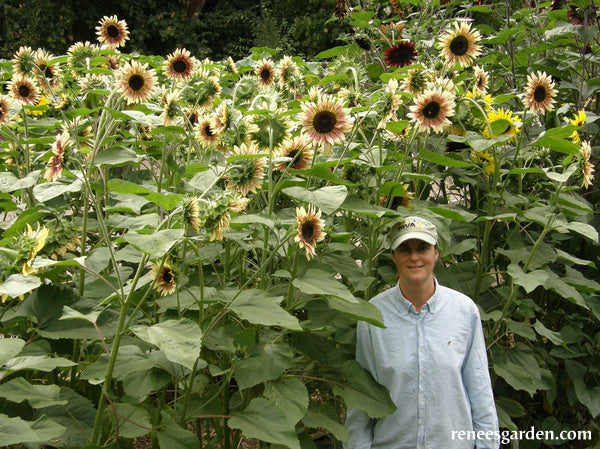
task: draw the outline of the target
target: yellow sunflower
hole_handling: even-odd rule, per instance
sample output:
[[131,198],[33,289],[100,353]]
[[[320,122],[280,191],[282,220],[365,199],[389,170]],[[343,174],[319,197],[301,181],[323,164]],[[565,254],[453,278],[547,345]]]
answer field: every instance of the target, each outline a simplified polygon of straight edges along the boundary
[[490,155],[488,151],[479,152],[471,151],[471,155],[474,160],[483,164],[484,172],[489,175],[493,174],[495,170],[495,164],[494,157]]
[[197,60],[191,54],[187,49],[183,48],[181,49],[176,49],[174,52],[167,56],[167,60],[163,66],[165,74],[168,78],[176,80],[185,80],[191,77],[198,64]]
[[495,129],[493,137],[491,136],[487,125],[482,132],[483,136],[487,138],[496,137],[503,135],[512,135],[513,137],[505,142],[507,144],[515,141],[515,137],[520,131],[520,126],[518,126],[515,118],[512,114],[512,111],[499,108],[498,110],[488,113],[487,118],[493,130]]
[[345,134],[351,130],[353,124],[350,115],[350,111],[344,107],[341,101],[333,97],[322,96],[317,102],[304,103],[301,105],[302,111],[300,118],[302,128],[305,135],[316,145],[320,146],[324,152],[330,152],[334,144],[341,143],[345,138]]
[[28,260],[24,264],[22,268],[21,273],[25,276],[37,272],[32,266],[36,256],[39,252],[44,247],[46,240],[48,236],[48,229],[44,226],[40,227],[39,222],[36,230],[34,231],[28,223],[26,225],[26,236],[31,239],[33,243],[29,253]]
[[124,20],[118,20],[118,16],[114,15],[109,17],[105,16],[100,20],[99,24],[96,28],[96,32],[98,41],[107,47],[113,49],[124,46],[129,34],[127,25]]
[[[579,111],[576,117],[572,119],[569,119],[570,123],[574,126],[582,127],[584,125],[587,118],[585,111],[581,110],[582,111]],[[580,145],[581,143],[581,139],[578,131],[576,129],[570,136],[573,143]]]
[[279,154],[280,158],[285,158],[284,160],[280,160],[275,164],[278,170],[282,172],[286,171],[287,169],[298,170],[308,169],[315,152],[309,147],[309,143],[304,137],[300,136],[287,141],[283,144]]
[[471,23],[464,21],[458,21],[454,23],[454,28],[445,32],[441,37],[439,42],[442,50],[442,55],[450,65],[457,64],[464,68],[470,66],[473,60],[481,55],[481,46],[477,44],[481,38],[479,31],[471,29]]
[[20,102],[25,105],[30,105],[34,106],[38,103],[40,95],[40,91],[34,79],[26,75],[15,75],[8,84],[8,89],[12,98],[15,100]]
[[177,287],[176,282],[176,275],[172,268],[168,259],[162,263],[158,262],[154,263],[150,271],[150,278],[154,280],[153,288],[162,296],[166,296],[175,292]]
[[150,98],[157,82],[157,78],[154,70],[148,68],[148,64],[141,64],[134,60],[124,64],[124,66],[119,70],[118,79],[118,88],[125,98],[128,104],[145,102]]
[[409,107],[411,112],[407,114],[418,130],[428,132],[431,130],[437,133],[443,132],[445,127],[451,124],[448,118],[454,115],[455,102],[454,102],[452,93],[439,89],[427,90],[422,94],[415,98],[415,104]]
[[554,109],[555,98],[557,94],[557,90],[554,88],[555,84],[551,77],[544,72],[537,71],[537,74],[533,73],[528,75],[527,80],[527,86],[525,92],[525,96],[523,101],[526,107],[529,108],[532,113],[536,114],[541,111],[550,111]]
[[321,241],[325,238],[326,234],[324,231],[324,220],[320,219],[321,211],[315,210],[314,206],[309,205],[306,211],[302,206],[296,208],[297,228],[297,234],[294,240],[298,243],[300,248],[304,248],[306,257],[309,260],[316,255],[315,247],[317,242]]

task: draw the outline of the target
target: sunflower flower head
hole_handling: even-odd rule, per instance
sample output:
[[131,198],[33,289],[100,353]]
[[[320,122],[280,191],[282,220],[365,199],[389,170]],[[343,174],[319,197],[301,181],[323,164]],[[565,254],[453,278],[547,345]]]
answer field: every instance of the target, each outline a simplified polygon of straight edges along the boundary
[[581,144],[580,154],[578,155],[579,169],[580,169],[579,176],[581,179],[581,185],[583,188],[587,188],[591,186],[594,178],[594,174],[593,174],[595,170],[594,165],[590,162],[591,152],[591,144],[587,141],[583,141]]
[[376,107],[378,114],[381,118],[377,127],[379,129],[385,129],[386,125],[389,120],[397,120],[396,113],[401,103],[401,97],[396,92],[398,88],[398,82],[395,78],[391,78],[388,83],[385,90],[377,101],[377,105]]
[[154,263],[150,271],[150,277],[153,281],[153,288],[162,296],[166,296],[174,293],[177,287],[176,280],[176,274],[171,265],[169,259],[166,259],[163,263],[157,262]]
[[266,157],[254,157],[259,154],[258,147],[254,144],[249,145],[242,144],[242,145],[234,147],[233,156],[249,156],[246,158],[239,158],[224,177],[228,180],[227,189],[245,196],[249,193],[256,193],[261,186],[261,182],[264,177],[264,172],[267,161]]
[[196,138],[203,148],[208,149],[214,149],[221,143],[223,135],[219,132],[216,132],[213,128],[211,124],[211,117],[207,114],[199,116],[196,124],[194,125],[195,133]]
[[8,85],[8,89],[11,96],[14,100],[26,105],[34,106],[38,103],[40,95],[40,90],[34,78],[30,77],[27,75],[14,75],[11,79]]
[[282,108],[268,113],[255,115],[252,120],[253,127],[256,131],[250,134],[251,141],[255,143],[259,149],[267,150],[272,149],[277,151],[290,136],[292,125],[289,119]]
[[198,66],[198,62],[186,48],[176,49],[176,50],[168,56],[163,68],[165,74],[169,79],[178,80],[186,80],[190,78]]
[[489,82],[489,74],[483,68],[476,64],[473,68],[474,75],[473,90],[474,90],[482,94],[486,94]]
[[101,19],[96,29],[97,38],[100,43],[105,45],[107,48],[114,49],[118,47],[123,47],[129,38],[129,33],[127,25],[124,20],[118,20],[118,16],[114,15],[109,17],[105,16]]
[[182,214],[185,222],[198,232],[200,228],[201,224],[200,217],[200,208],[198,198],[194,197],[188,197],[183,200],[182,207]]
[[499,107],[497,110],[489,112],[487,115],[488,121],[492,129],[493,136],[490,133],[490,129],[486,126],[482,132],[483,136],[487,138],[509,135],[513,137],[506,141],[507,144],[514,142],[517,134],[520,132],[520,126],[510,110],[505,110]]
[[141,64],[134,60],[125,63],[119,71],[117,78],[118,82],[118,88],[126,100],[128,104],[141,103],[146,101],[150,98],[157,83],[157,78],[154,70],[148,68],[147,64]]
[[555,84],[551,77],[544,72],[539,71],[536,73],[529,74],[527,78],[527,85],[523,101],[526,107],[534,114],[543,111],[550,111],[554,109],[555,98],[557,94],[557,90],[555,88]]
[[55,181],[61,174],[63,170],[66,149],[70,142],[70,136],[68,132],[63,132],[56,137],[54,142],[52,145],[52,155],[48,163],[44,178],[49,181]]
[[0,125],[1,125],[8,122],[10,118],[9,115],[9,111],[11,103],[11,101],[9,97],[2,95],[0,95]]
[[282,146],[279,152],[279,157],[276,162],[276,166],[279,171],[283,172],[289,169],[294,170],[301,170],[309,168],[310,163],[314,156],[314,152],[310,146],[309,141],[303,136],[299,136],[285,142]]
[[89,68],[89,64],[90,60],[97,56],[100,56],[100,47],[87,41],[83,43],[79,42],[72,45],[67,51],[67,65],[72,69],[74,77],[78,78],[81,72]]
[[232,213],[238,213],[244,211],[249,201],[245,196],[227,191],[214,201],[210,201],[206,204],[203,223],[203,227],[210,236],[210,241],[220,241],[225,237],[225,233],[229,228]]
[[442,54],[448,64],[453,65],[457,64],[464,68],[470,66],[473,60],[481,55],[481,46],[478,44],[481,38],[479,31],[471,29],[471,23],[466,21],[456,21],[454,25],[453,29],[446,31],[440,38],[439,42]]
[[407,40],[403,40],[388,48],[384,53],[384,59],[387,65],[393,67],[402,67],[410,65],[415,61],[418,55],[414,42]]
[[29,255],[27,261],[23,265],[21,272],[24,276],[37,272],[32,266],[32,265],[39,251],[44,247],[49,231],[45,226],[40,227],[38,222],[37,230],[33,230],[29,224],[26,224],[26,231],[25,235],[30,243]]
[[270,87],[273,83],[275,79],[275,67],[274,62],[270,59],[265,59],[263,58],[258,61],[255,71],[255,74],[259,82],[259,86],[263,88]]
[[321,216],[321,211],[315,209],[313,205],[309,205],[306,210],[301,206],[296,208],[297,230],[297,234],[294,240],[298,243],[300,248],[304,248],[306,257],[309,260],[316,255],[316,243],[321,241],[325,238],[326,234],[324,231],[324,220],[320,218]]
[[286,90],[295,93],[299,91],[301,83],[300,72],[297,64],[292,59],[292,58],[286,55],[278,63],[276,70],[278,77],[278,82],[279,86],[282,90]]
[[323,96],[316,102],[309,102],[301,105],[302,111],[300,118],[303,134],[316,145],[319,146],[325,153],[329,153],[334,145],[342,142],[345,138],[345,134],[351,130],[353,125],[350,115],[350,111],[344,107],[341,101],[333,97],[327,97]]
[[449,117],[454,115],[455,104],[452,93],[438,89],[433,90],[426,90],[420,95],[416,97],[414,105],[410,106],[410,112],[408,116],[414,124],[417,129],[424,132],[434,131],[435,133],[439,133],[443,132],[445,127],[451,124]]
[[416,95],[421,94],[425,89],[428,84],[431,80],[430,76],[428,72],[424,70],[419,68],[415,68],[408,71],[407,77],[404,80],[400,86],[402,90],[412,93]]
[[175,125],[177,121],[181,116],[182,112],[179,106],[179,91],[167,91],[163,86],[161,93],[161,101],[163,109],[159,117],[165,126]]
[[[572,119],[569,119],[571,125],[581,127],[585,124],[587,118],[586,114],[584,110],[580,110],[576,116]],[[576,145],[581,145],[582,142],[578,131],[576,129],[570,136],[573,143],[578,144]]]
[[38,81],[40,84],[43,92],[55,94],[61,87],[61,83],[62,73],[59,65],[50,63],[53,57],[54,56],[42,49],[35,52],[35,62],[36,66],[34,71]]
[[255,94],[259,87],[259,83],[256,77],[249,75],[245,75],[240,78],[235,85],[233,93],[234,103],[242,103],[251,101],[254,98]]
[[471,154],[472,158],[477,162],[482,164],[484,172],[489,175],[493,174],[495,170],[495,164],[494,157],[490,155],[488,151],[478,152],[472,151]]
[[30,76],[34,74],[34,70],[36,66],[35,57],[35,52],[29,47],[20,47],[14,55],[12,60],[13,66],[13,74],[22,76],[26,75]]

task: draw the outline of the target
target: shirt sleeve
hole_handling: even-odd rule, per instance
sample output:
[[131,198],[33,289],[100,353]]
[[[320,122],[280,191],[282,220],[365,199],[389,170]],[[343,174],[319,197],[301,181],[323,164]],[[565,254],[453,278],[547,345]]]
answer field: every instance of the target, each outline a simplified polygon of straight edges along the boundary
[[[362,409],[349,408],[347,414],[345,424],[348,430],[348,440],[344,445],[344,449],[370,449],[373,441],[373,429],[376,421],[368,416]],[[369,328],[367,323],[360,321],[357,324],[357,331],[356,360],[376,378],[375,365]]]
[[463,380],[470,402],[474,433],[482,437],[477,439],[475,447],[479,449],[498,449],[500,445],[500,438],[498,422],[488,365],[487,355],[484,336],[479,313],[475,308],[472,318],[471,333],[471,341],[462,370]]

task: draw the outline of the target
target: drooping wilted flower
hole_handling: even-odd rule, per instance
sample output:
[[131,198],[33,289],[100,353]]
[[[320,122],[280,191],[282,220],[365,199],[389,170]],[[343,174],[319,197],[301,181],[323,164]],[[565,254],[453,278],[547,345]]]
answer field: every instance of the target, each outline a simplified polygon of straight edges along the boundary
[[316,243],[323,240],[326,236],[326,232],[324,232],[324,220],[321,219],[321,211],[315,209],[313,205],[309,205],[306,210],[301,206],[296,208],[297,228],[297,234],[294,240],[298,243],[300,248],[304,248],[306,257],[309,260],[316,255]]
[[471,29],[471,23],[464,21],[458,21],[454,23],[454,28],[445,32],[441,37],[439,43],[440,43],[442,55],[448,63],[452,65],[457,64],[464,68],[470,66],[473,60],[481,54],[481,48],[478,44],[481,38],[479,31]]
[[96,28],[96,32],[98,41],[107,47],[113,49],[124,46],[127,39],[129,39],[128,33],[129,34],[127,25],[124,20],[118,20],[118,16],[114,15],[109,17],[105,16],[100,20],[99,24]]
[[49,181],[55,181],[61,174],[63,169],[65,153],[70,141],[70,137],[69,133],[64,131],[56,137],[54,142],[52,145],[52,155],[48,163],[44,178]]
[[445,127],[451,124],[448,118],[454,115],[455,102],[451,93],[438,89],[433,90],[426,90],[419,96],[415,98],[415,104],[410,107],[411,112],[407,115],[412,121],[418,130],[426,132],[433,131],[437,133],[443,132]]
[[414,42],[406,40],[399,42],[387,49],[384,53],[384,60],[388,66],[397,67],[403,67],[412,64],[416,59],[418,55]]
[[256,69],[255,74],[258,79],[260,87],[264,88],[269,87],[273,84],[275,77],[275,70],[273,61],[270,59],[262,59],[258,61]]
[[40,92],[35,80],[27,75],[17,75],[12,77],[11,81],[9,82],[8,89],[12,98],[17,101],[25,105],[36,105],[39,100]]
[[45,245],[46,239],[48,236],[48,229],[44,226],[40,227],[39,222],[36,230],[34,231],[28,222],[26,225],[26,235],[32,242],[27,261],[23,265],[21,272],[24,276],[37,272],[32,266],[32,265],[37,255]]
[[13,66],[13,75],[33,75],[35,67],[35,52],[29,47],[20,47],[14,56],[12,60]]
[[166,296],[175,292],[177,287],[176,280],[176,275],[172,268],[168,259],[162,263],[158,262],[154,263],[150,271],[150,278],[154,280],[153,287],[161,296]]
[[527,85],[523,101],[526,107],[529,108],[532,113],[536,114],[541,111],[549,111],[554,109],[555,97],[557,93],[554,82],[548,74],[538,71],[537,74],[533,73],[528,75],[527,80]]
[[182,48],[180,49],[176,49],[174,52],[167,56],[167,59],[163,66],[165,74],[168,78],[176,80],[186,80],[191,77],[198,64],[197,60],[191,54],[186,48]]
[[157,82],[157,78],[154,70],[148,68],[148,64],[141,64],[134,60],[126,63],[120,70],[117,77],[118,81],[118,88],[125,98],[128,104],[144,102],[149,99]]
[[498,108],[498,109],[487,114],[488,121],[494,130],[495,127],[496,130],[491,137],[490,131],[487,126],[483,129],[482,134],[487,138],[509,135],[514,136],[504,143],[513,143],[520,130],[515,118],[510,110],[505,110],[502,108]]
[[[231,191],[238,192],[244,196],[250,193],[256,193],[257,189],[261,187],[261,181],[264,177],[264,168],[267,162],[266,157],[252,157],[237,160],[224,177],[228,180],[227,189]],[[255,144],[247,145],[234,146],[233,155],[237,156],[246,155],[251,156],[259,154],[258,148]]]
[[591,187],[594,176],[595,167],[590,161],[591,153],[591,144],[587,141],[583,141],[581,145],[581,149],[579,161],[581,184],[582,187],[586,188]]
[[317,102],[312,102],[301,104],[302,112],[300,118],[303,131],[306,136],[316,145],[320,146],[325,152],[329,152],[334,144],[341,143],[345,137],[345,133],[349,132],[352,128],[352,122],[349,110],[344,107],[340,100],[333,97],[322,96]]
[[[584,110],[580,110],[577,115],[574,119],[569,119],[571,124],[574,126],[576,126],[580,127],[584,125],[587,118],[586,114]],[[570,137],[573,143],[580,145],[581,143],[581,139],[579,134],[577,130],[574,130]]]
[[279,160],[276,164],[277,169],[283,173],[286,169],[301,170],[308,168],[314,155],[314,152],[310,146],[308,141],[304,136],[299,136],[285,142],[282,146],[279,155],[281,158],[285,158],[285,160]]

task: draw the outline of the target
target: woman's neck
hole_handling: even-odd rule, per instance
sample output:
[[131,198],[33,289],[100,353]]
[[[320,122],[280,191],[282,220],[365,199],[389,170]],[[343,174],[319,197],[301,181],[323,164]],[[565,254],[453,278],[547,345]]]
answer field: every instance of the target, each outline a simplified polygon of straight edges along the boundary
[[403,283],[401,278],[399,283],[399,287],[404,298],[413,304],[413,305],[418,313],[425,304],[433,295],[436,288],[435,281],[432,277],[430,281],[420,284]]

